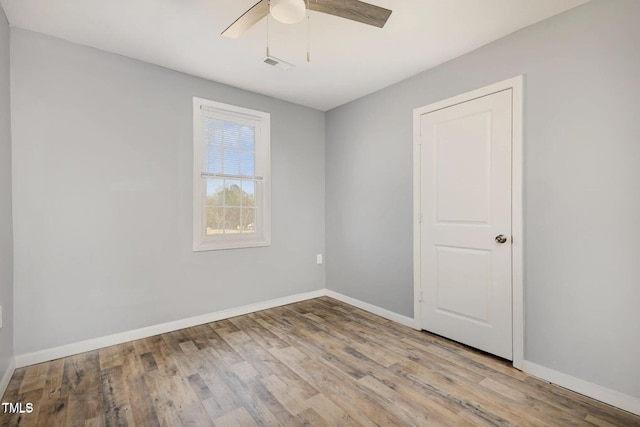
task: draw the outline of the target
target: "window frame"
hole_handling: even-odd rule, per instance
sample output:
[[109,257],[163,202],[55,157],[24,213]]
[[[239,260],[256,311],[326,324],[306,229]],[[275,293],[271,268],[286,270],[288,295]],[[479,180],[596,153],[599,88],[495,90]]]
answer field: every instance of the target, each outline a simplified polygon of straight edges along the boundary
[[[270,114],[268,113],[201,98],[193,97],[193,248],[193,252],[271,246],[271,200],[270,177]],[[252,126],[255,130],[255,163],[254,167],[255,187],[255,233],[242,233],[207,235],[206,197],[207,185],[207,178],[202,176],[205,171],[206,148],[207,142],[204,137],[202,108],[206,108],[208,115],[217,119]],[[236,176],[240,179],[247,176],[231,174],[226,177],[233,180],[232,176]]]

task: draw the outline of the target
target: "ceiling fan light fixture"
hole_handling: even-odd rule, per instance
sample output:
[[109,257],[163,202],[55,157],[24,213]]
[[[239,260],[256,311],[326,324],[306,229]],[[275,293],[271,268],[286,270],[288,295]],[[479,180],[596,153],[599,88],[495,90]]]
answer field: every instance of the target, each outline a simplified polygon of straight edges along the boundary
[[305,0],[270,0],[270,12],[274,19],[285,24],[293,24],[301,21],[305,17],[306,11]]

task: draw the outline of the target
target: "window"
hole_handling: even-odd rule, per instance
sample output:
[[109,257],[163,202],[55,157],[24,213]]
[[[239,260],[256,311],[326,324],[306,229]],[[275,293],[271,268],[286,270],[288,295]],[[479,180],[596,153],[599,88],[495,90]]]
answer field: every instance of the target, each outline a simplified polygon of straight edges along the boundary
[[194,232],[193,249],[198,251],[266,246],[270,244],[270,114],[211,101],[193,97],[194,128]]

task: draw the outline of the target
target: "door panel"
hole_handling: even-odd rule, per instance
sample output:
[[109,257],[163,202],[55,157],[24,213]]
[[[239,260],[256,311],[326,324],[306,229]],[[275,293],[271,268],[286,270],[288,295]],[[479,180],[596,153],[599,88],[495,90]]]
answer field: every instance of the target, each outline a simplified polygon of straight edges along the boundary
[[[491,116],[487,113],[481,113],[441,123],[435,128],[436,156],[436,176],[437,218],[439,222],[460,222],[487,223],[490,207],[489,193],[490,185],[489,179],[490,169],[490,136],[487,131]],[[462,193],[467,197],[457,197]],[[464,170],[464,174],[460,174],[460,170]]]
[[[421,258],[422,328],[508,359],[512,357],[511,244],[511,128],[512,124],[511,89],[421,115],[421,201],[422,221],[420,230]],[[495,237],[500,234],[507,236],[507,242],[503,244],[496,242]]]
[[[436,310],[448,314],[453,314],[485,323],[488,321],[491,269],[491,251],[483,250],[436,246],[437,261],[436,266],[436,288],[437,300]],[[461,269],[462,264],[465,268]]]

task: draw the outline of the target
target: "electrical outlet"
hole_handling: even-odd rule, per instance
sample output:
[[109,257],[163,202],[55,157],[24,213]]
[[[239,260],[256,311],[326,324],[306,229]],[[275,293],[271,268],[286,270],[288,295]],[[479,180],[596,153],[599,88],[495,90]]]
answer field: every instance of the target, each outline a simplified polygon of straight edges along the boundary
[[317,264],[319,265],[323,264],[323,255],[321,254],[317,254]]

